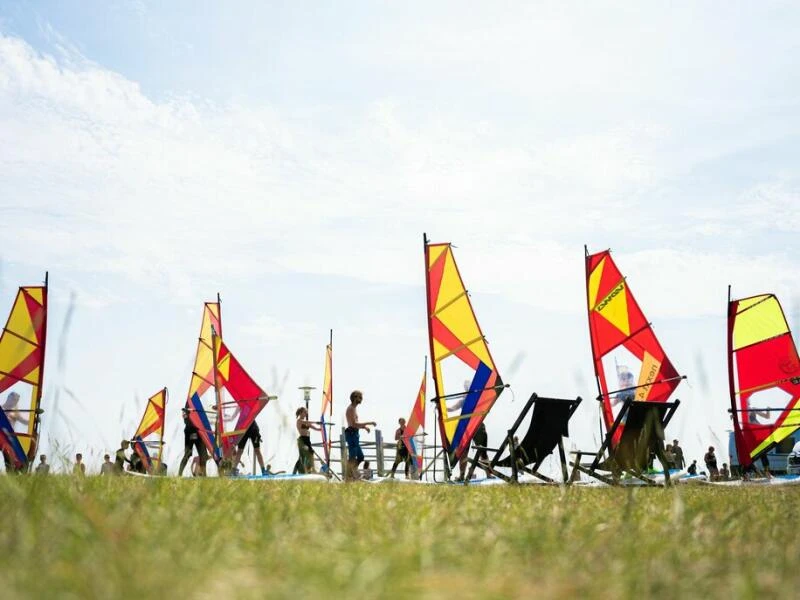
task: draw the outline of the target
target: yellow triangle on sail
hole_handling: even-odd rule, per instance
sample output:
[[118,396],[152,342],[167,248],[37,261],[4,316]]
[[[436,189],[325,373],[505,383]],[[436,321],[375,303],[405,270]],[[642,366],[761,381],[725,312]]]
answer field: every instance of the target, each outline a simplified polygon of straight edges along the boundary
[[627,299],[627,288],[623,279],[598,305],[595,310],[605,318],[610,323],[622,332],[626,336],[630,335],[630,328]]
[[593,311],[597,305],[597,297],[602,274],[607,260],[604,257],[590,274],[588,286],[589,300],[589,305]]

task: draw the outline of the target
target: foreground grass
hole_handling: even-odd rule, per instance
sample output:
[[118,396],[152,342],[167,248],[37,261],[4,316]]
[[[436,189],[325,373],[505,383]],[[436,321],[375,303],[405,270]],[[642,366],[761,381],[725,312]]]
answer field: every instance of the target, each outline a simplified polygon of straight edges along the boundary
[[0,577],[4,597],[84,598],[216,597],[259,598],[351,597],[480,598],[667,596],[672,597],[795,597],[800,589],[800,536],[796,536],[794,515],[800,514],[800,489],[720,489],[703,487],[674,489],[546,489],[538,487],[480,487],[246,482],[242,481],[55,477],[1,477]]

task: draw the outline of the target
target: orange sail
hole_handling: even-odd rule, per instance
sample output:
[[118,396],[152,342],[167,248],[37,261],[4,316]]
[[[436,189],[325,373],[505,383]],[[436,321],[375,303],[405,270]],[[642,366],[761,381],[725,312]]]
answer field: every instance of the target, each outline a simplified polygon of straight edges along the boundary
[[[657,402],[666,402],[682,379],[665,353],[652,328],[635,299],[626,281],[612,259],[609,250],[590,255],[586,252],[586,277],[589,326],[594,366],[600,392],[603,416],[607,430],[611,428],[626,400]],[[619,425],[611,445],[616,444],[621,436],[624,424]]]
[[195,360],[187,396],[186,406],[190,409],[190,419],[197,429],[211,456],[218,462],[221,458],[221,453],[216,441],[216,426],[211,422],[214,412],[209,409],[216,404],[214,396],[214,355],[212,339],[212,331],[222,336],[221,303],[218,295],[216,302],[206,302],[204,306]]
[[5,460],[7,470],[27,470],[35,456],[38,443],[41,410],[40,406],[42,394],[47,324],[47,275],[43,286],[20,287],[0,339],[0,444]]
[[324,456],[327,467],[329,468],[330,464],[331,441],[329,428],[331,427],[333,404],[332,369],[332,329],[330,335],[330,342],[326,347],[325,367],[322,396],[322,405],[320,422]]
[[730,395],[737,452],[741,468],[747,468],[762,455],[800,428],[800,361],[789,326],[777,297],[771,293],[737,300],[729,300],[728,325],[728,348]]
[[403,440],[409,452],[417,467],[418,472],[422,471],[423,462],[423,458],[421,445],[415,437],[420,430],[425,428],[426,383],[427,375],[427,368],[422,379],[421,384],[404,431]]
[[455,261],[451,243],[430,244],[425,236],[425,260],[429,339],[440,431],[451,465],[466,452],[477,429],[493,406],[504,386],[491,355],[487,342],[479,326],[467,292]]
[[165,412],[168,394],[167,388],[164,388],[148,399],[142,419],[132,439],[133,449],[140,457],[148,474],[160,474],[162,461]]

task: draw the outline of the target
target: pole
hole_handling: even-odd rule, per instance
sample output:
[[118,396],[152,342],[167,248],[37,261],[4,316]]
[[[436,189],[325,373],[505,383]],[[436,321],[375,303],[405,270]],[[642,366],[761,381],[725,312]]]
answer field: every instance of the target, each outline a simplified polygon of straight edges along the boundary
[[212,324],[211,328],[212,338],[212,357],[213,363],[212,367],[216,406],[217,420],[215,428],[215,434],[217,447],[221,449],[222,453],[220,464],[225,457],[224,449],[222,445],[223,431],[224,425],[222,415],[222,406],[221,395],[218,376],[217,334]]

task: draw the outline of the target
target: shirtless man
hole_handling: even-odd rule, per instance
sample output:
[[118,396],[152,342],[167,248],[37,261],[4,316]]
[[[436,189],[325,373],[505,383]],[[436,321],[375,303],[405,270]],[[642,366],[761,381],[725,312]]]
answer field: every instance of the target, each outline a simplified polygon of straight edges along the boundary
[[352,480],[359,479],[358,466],[364,459],[364,455],[360,446],[359,435],[359,430],[364,429],[368,434],[370,431],[369,426],[376,426],[376,422],[359,422],[358,418],[357,409],[358,405],[363,401],[363,396],[362,392],[358,390],[354,390],[350,395],[350,404],[346,410],[346,415],[347,427],[345,431],[345,437],[348,448],[348,460],[347,479]]
[[321,427],[308,420],[308,413],[306,407],[299,407],[296,412],[296,428],[298,433],[298,437],[297,441],[299,454],[298,467],[298,472],[303,474],[315,472],[313,448],[311,444],[310,433],[311,428],[321,432]]

